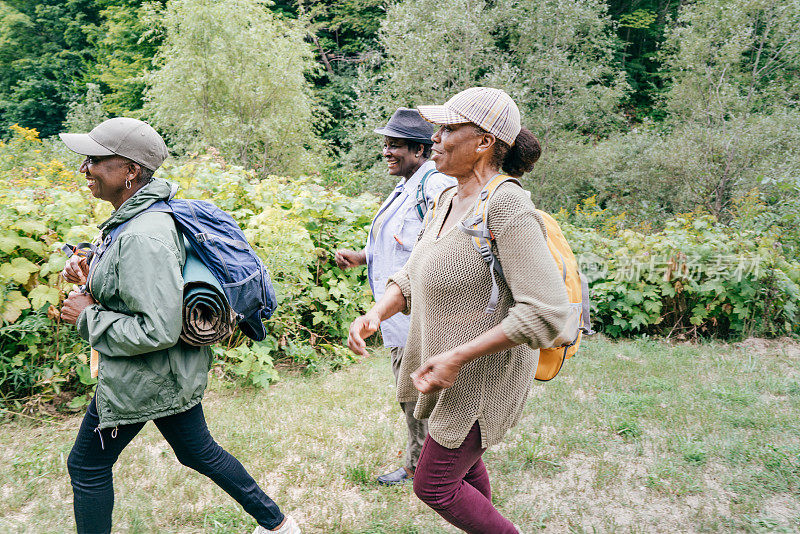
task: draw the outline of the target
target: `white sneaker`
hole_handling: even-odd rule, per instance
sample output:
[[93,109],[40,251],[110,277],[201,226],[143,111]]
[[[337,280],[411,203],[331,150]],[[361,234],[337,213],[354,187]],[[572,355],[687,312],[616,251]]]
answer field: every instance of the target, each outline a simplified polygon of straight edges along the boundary
[[299,527],[296,522],[291,516],[287,515],[283,524],[278,530],[269,530],[259,525],[252,534],[301,534],[301,531]]

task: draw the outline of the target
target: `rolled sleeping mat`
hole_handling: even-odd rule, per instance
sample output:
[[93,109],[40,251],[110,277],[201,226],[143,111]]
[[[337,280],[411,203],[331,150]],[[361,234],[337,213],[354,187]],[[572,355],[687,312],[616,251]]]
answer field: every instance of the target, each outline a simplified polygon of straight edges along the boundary
[[232,333],[235,325],[233,312],[229,305],[221,286],[211,272],[192,249],[188,242],[184,239],[187,257],[183,271],[184,285],[184,290],[181,339],[189,345],[198,346],[207,346],[229,337]]

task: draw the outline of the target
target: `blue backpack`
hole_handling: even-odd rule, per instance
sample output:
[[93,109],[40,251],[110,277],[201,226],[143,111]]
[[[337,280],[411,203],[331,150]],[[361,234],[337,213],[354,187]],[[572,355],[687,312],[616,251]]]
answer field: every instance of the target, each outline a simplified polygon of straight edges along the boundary
[[[197,255],[221,285],[230,306],[237,315],[236,319],[242,332],[254,341],[262,341],[266,336],[266,330],[261,319],[268,319],[277,307],[277,298],[268,272],[260,259],[247,241],[241,229],[232,217],[210,201],[175,199],[157,201],[137,215],[148,212],[163,212],[171,214],[179,231],[183,234]],[[97,260],[113,242],[122,230],[133,218],[111,229],[100,246],[92,248]]]

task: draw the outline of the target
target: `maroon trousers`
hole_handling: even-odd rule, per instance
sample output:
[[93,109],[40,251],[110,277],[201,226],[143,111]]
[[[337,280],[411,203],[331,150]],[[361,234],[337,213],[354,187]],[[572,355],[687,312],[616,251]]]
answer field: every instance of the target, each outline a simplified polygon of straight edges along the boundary
[[426,439],[419,459],[414,478],[414,492],[424,502],[450,523],[470,534],[517,534],[518,530],[510,521],[502,516],[492,504],[490,483],[487,471],[481,457],[485,450],[481,445],[479,425],[476,421],[461,446],[456,449],[448,449],[439,444],[428,435]]

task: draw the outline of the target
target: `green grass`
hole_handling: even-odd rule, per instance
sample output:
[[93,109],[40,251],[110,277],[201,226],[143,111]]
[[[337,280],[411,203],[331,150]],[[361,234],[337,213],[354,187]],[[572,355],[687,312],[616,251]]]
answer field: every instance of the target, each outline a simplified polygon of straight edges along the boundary
[[[653,341],[612,342],[601,338],[586,341],[581,352],[552,383],[534,385],[520,424],[484,456],[493,482],[494,504],[526,532],[794,532],[800,530],[800,346],[787,341],[747,346],[719,344],[671,345]],[[384,488],[374,484],[374,477],[399,466],[404,442],[403,417],[395,402],[388,357],[382,350],[372,358],[335,373],[306,377],[288,377],[267,391],[211,388],[204,403],[210,429],[218,441],[236,456],[283,509],[292,513],[309,533],[428,534],[457,532],[415,498],[410,487]],[[115,532],[250,533],[256,524],[227,495],[205,478],[181,466],[153,425],[148,425],[122,455],[114,471],[116,488]],[[71,493],[65,463],[80,420],[76,417],[49,424],[21,421],[0,426],[0,532],[72,532]]]

